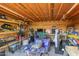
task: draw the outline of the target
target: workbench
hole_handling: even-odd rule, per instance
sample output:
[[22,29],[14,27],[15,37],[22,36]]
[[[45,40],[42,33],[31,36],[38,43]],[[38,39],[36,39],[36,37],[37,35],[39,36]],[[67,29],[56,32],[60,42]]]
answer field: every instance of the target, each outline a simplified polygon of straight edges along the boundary
[[65,49],[69,56],[79,56],[79,50],[77,46],[66,46]]
[[16,41],[9,43],[4,46],[0,47],[0,52],[8,49],[9,46],[13,44],[18,43],[20,41]]

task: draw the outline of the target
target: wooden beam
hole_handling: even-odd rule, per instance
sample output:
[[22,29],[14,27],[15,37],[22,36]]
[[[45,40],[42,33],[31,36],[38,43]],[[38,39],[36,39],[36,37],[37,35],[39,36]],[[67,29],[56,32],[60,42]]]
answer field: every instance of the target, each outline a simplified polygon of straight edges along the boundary
[[[18,13],[20,12],[20,14],[22,14],[25,17],[27,16],[28,19],[26,21],[32,21],[33,20],[33,18],[31,18],[31,16],[29,14],[27,14],[27,12],[25,12],[26,11],[23,7],[24,7],[19,5],[18,3],[15,4],[14,7],[16,7],[15,10],[18,10],[19,12]],[[29,18],[30,20],[28,20]],[[26,18],[25,19],[26,19]],[[25,21],[25,20],[24,21]]]
[[63,5],[63,3],[61,3],[60,7],[57,14],[56,19],[56,21],[58,16],[59,16],[61,9]]
[[79,15],[79,11],[76,12],[72,15],[69,17],[69,19],[77,15],[78,13]]
[[72,17],[78,14],[79,12],[79,11],[75,12],[71,17]]
[[75,3],[68,11],[65,15],[69,14],[78,4],[79,3]]
[[[29,5],[25,4],[19,4],[21,5],[26,9],[28,9],[33,18],[34,17],[35,19],[39,19],[39,17],[31,10]],[[29,7],[26,7],[27,6]]]
[[17,16],[7,12],[5,10],[1,9],[0,8],[0,12],[1,14],[5,14],[5,15],[14,19],[17,19],[17,20],[22,18],[18,17],[18,19]]
[[36,8],[37,8],[40,15],[39,17],[40,17],[40,20],[38,21],[43,20],[43,17],[40,16],[44,16],[43,15],[41,11],[40,7],[38,3],[36,3]]
[[50,21],[53,20],[54,20],[54,4],[50,3],[49,8],[49,13]]
[[23,18],[25,18],[25,17],[18,13],[13,11],[14,10],[8,9],[9,8],[2,6],[4,5],[0,5],[1,8],[8,10],[8,11],[18,15]]
[[[10,9],[9,9],[6,7],[2,5],[0,5],[0,7],[4,9],[9,11],[10,12],[15,14],[23,18],[24,19],[26,18],[22,15]],[[29,19],[29,21],[30,21],[30,20]]]
[[44,13],[44,12],[40,6],[39,2],[38,4],[38,7],[40,10],[43,17],[42,16],[43,20],[42,21],[46,19]]
[[[31,17],[30,15],[26,15],[29,14],[29,13],[26,11],[26,9],[24,8],[25,7],[19,4],[16,4],[17,7],[18,7],[18,9],[20,9],[22,12],[23,13],[26,14],[25,16],[27,16],[27,18],[25,17],[25,19],[30,18],[27,21],[30,21],[33,22],[33,20],[34,18]],[[27,13],[27,14],[26,14]]]
[[[65,18],[72,10],[73,12],[74,7],[75,9],[76,7],[78,4],[79,3],[75,3],[67,12],[67,13],[64,14]],[[64,17],[62,15],[62,18],[60,20]]]
[[51,20],[51,4],[49,2],[48,7],[48,8],[49,14],[48,12],[49,20]]
[[39,15],[40,20],[42,20],[44,19],[40,16],[43,16],[41,11],[40,11],[38,3],[35,3],[36,8]]
[[[36,13],[37,9],[36,10],[35,12],[33,9],[33,7],[31,7],[31,4],[29,4],[26,6],[30,7],[28,8],[33,15],[39,20],[40,20],[40,18],[37,13],[37,11]],[[36,7],[35,5],[34,7]]]

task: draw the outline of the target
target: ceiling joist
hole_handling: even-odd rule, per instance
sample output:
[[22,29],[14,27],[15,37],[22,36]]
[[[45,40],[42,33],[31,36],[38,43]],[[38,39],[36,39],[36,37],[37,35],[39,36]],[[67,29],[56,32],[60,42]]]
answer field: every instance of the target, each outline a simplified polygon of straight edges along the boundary
[[[15,17],[14,19],[18,19],[22,20],[26,22],[30,21],[31,22],[44,21],[48,21],[61,20],[63,17],[63,19],[67,17],[68,17],[69,20],[69,18],[70,17],[74,18],[72,16],[76,17],[74,16],[77,15],[79,12],[78,10],[75,12],[73,11],[77,9],[78,9],[78,7],[78,3],[69,4],[67,3],[68,4],[62,3],[54,3],[56,4],[52,3],[44,3],[46,4],[38,3],[34,4],[36,3],[28,3],[30,4],[24,3],[16,3],[8,4],[10,3],[6,4],[2,3],[4,4],[0,4],[0,8],[2,8],[0,10],[6,13],[6,15],[10,16],[8,15]],[[68,16],[68,15],[71,15],[69,17]],[[72,13],[74,14],[71,14]]]
[[63,4],[63,2],[60,6],[60,7],[56,16],[56,20],[55,18],[56,21],[58,17],[62,8]]
[[6,10],[19,16],[23,18],[24,21],[25,17],[22,15],[8,8],[3,6],[4,5],[0,5],[0,7]]
[[79,3],[75,3],[68,11],[65,15],[69,14],[78,4]]
[[62,20],[64,15],[65,19],[67,15],[72,11],[73,11],[74,7],[75,9],[76,7],[78,4],[79,3],[75,3],[65,14],[63,14],[62,18],[59,20]]

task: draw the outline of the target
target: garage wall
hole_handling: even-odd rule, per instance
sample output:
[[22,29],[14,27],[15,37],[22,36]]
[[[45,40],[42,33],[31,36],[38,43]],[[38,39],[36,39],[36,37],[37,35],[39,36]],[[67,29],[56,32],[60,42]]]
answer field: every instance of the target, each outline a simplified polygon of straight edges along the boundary
[[46,21],[42,22],[36,22],[32,23],[32,28],[35,30],[39,28],[48,29],[52,29],[52,26],[56,26],[56,27],[65,31],[66,30],[66,26],[69,24],[71,24],[71,22],[67,21]]
[[78,31],[79,33],[79,19],[77,19],[71,23],[74,24],[76,31]]

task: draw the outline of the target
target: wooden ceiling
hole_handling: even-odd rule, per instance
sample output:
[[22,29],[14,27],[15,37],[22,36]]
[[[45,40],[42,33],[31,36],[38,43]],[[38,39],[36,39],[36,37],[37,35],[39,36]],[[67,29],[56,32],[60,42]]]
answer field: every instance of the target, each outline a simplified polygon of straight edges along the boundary
[[63,17],[64,14],[68,20],[69,19],[79,18],[79,14],[78,16],[79,12],[79,4],[71,3],[0,3],[0,13],[2,13],[8,16],[13,18],[22,20],[27,21],[37,22],[38,21],[49,21],[53,20],[51,21],[56,20],[61,20]]

